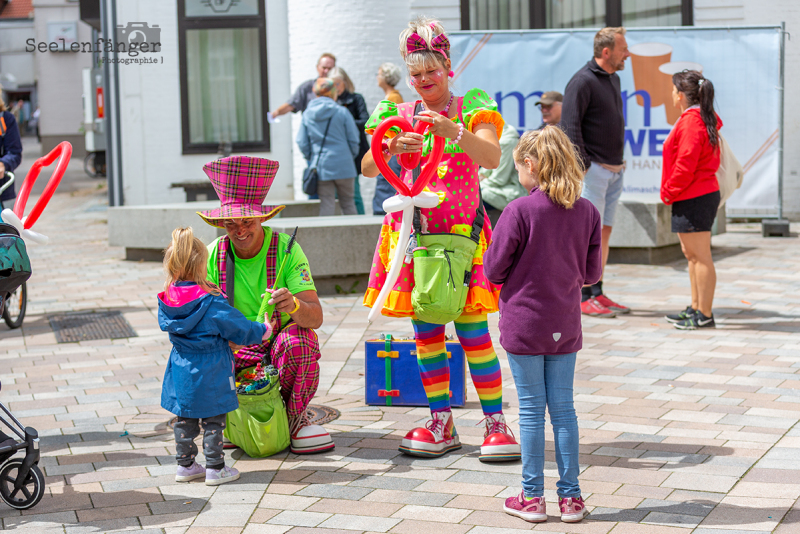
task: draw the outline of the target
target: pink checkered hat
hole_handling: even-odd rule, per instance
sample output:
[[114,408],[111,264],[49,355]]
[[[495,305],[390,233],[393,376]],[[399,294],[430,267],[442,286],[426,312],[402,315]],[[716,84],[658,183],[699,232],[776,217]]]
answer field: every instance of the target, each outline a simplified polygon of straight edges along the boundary
[[286,206],[282,205],[277,206],[263,205],[263,202],[269,191],[279,167],[279,162],[263,158],[244,156],[231,156],[231,157],[215,160],[206,164],[203,169],[208,176],[221,201],[221,208],[203,212],[196,212],[210,225],[224,229],[223,221],[227,219],[254,218],[265,217],[269,219],[277,215]]

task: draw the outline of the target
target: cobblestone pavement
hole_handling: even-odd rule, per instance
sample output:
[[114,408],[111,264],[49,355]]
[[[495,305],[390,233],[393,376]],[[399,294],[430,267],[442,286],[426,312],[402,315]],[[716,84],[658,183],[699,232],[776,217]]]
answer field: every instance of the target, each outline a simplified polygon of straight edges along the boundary
[[[201,483],[175,484],[174,440],[166,423],[171,416],[159,407],[160,384],[171,345],[157,326],[155,295],[163,282],[159,264],[122,261],[122,249],[108,247],[104,192],[94,186],[56,195],[35,229],[51,237],[51,245],[29,247],[34,267],[27,318],[21,329],[12,331],[0,324],[0,398],[24,423],[39,429],[47,494],[35,508],[21,513],[0,503],[0,519],[5,530],[76,533],[134,531],[176,534],[214,533],[359,532],[513,533],[527,530],[589,534],[667,534],[800,533],[800,374],[800,244],[797,239],[762,239],[757,225],[731,225],[729,233],[714,240],[719,279],[716,303],[717,330],[677,332],[662,319],[663,314],[684,308],[688,299],[688,275],[682,262],[664,266],[610,265],[605,284],[611,296],[634,307],[633,314],[612,320],[586,319],[576,378],[576,405],[581,428],[581,486],[592,514],[580,524],[561,524],[557,512],[552,434],[547,437],[546,493],[551,518],[536,526],[502,513],[503,498],[519,493],[521,464],[482,465],[476,457],[482,437],[480,405],[470,383],[467,408],[454,410],[464,449],[436,460],[409,459],[396,451],[401,436],[426,418],[426,409],[364,405],[364,341],[381,332],[411,335],[409,321],[385,319],[369,327],[359,295],[324,298],[322,381],[315,403],[338,408],[342,417],[327,425],[337,444],[331,454],[303,457],[285,453],[257,461],[234,451],[227,460],[243,473],[238,483],[212,488]],[[138,333],[138,338],[58,344],[46,318],[57,311],[119,309]],[[516,427],[516,394],[502,350],[506,414]],[[489,319],[497,341],[497,315]]]

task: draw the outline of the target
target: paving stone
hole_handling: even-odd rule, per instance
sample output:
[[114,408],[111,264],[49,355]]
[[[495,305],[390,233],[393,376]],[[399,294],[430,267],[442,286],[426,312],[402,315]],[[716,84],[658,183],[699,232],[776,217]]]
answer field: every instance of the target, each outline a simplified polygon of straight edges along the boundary
[[299,511],[285,511],[272,518],[267,522],[270,524],[274,524],[295,526],[304,527],[315,527],[330,517],[333,514]]
[[383,489],[377,489],[363,498],[363,501],[388,502],[404,504],[414,504],[436,506],[442,506],[452,500],[455,495],[448,493],[431,493],[419,491],[406,491]]
[[402,534],[417,534],[426,532],[430,533],[435,532],[438,534],[463,534],[469,531],[476,532],[472,525],[456,524],[447,524],[438,522],[422,521],[418,521],[409,519],[405,519],[391,529],[391,533]]
[[255,509],[256,504],[232,504],[214,505],[209,503],[200,513],[191,526],[219,527],[244,527],[248,519]]
[[650,512],[643,510],[626,510],[613,508],[597,507],[591,510],[591,518],[596,521],[620,522],[627,523],[637,523],[643,520]]
[[275,525],[261,524],[249,524],[244,530],[241,534],[282,534],[291,528],[290,526]]
[[371,488],[364,488],[349,486],[342,486],[331,484],[313,484],[297,492],[297,495],[312,497],[326,497],[330,498],[358,500],[362,498],[371,492]]
[[391,518],[410,519],[420,521],[427,521],[447,523],[456,523],[460,522],[470,514],[469,510],[416,505],[406,505],[392,515]]
[[414,489],[425,481],[418,479],[365,475],[347,484],[350,486],[364,487],[378,489],[409,490]]
[[400,519],[396,519],[379,517],[367,517],[354,515],[336,514],[319,524],[318,528],[344,529],[349,530],[379,532],[386,532],[400,522]]
[[521,484],[521,472],[517,475],[508,474],[468,471],[460,471],[447,479],[448,482],[457,483],[482,484],[487,484],[501,486],[512,486]]
[[646,499],[636,506],[637,509],[668,514],[689,515],[693,516],[704,517],[714,508],[717,502],[677,502],[668,500],[650,499]]

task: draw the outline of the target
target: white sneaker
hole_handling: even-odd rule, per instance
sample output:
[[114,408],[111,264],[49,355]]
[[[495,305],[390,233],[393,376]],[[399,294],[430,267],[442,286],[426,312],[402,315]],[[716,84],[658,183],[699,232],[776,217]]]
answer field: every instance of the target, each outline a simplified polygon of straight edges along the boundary
[[320,425],[307,424],[300,427],[296,432],[291,435],[291,440],[290,451],[295,454],[311,454],[323,452],[334,449],[335,445],[327,431]]

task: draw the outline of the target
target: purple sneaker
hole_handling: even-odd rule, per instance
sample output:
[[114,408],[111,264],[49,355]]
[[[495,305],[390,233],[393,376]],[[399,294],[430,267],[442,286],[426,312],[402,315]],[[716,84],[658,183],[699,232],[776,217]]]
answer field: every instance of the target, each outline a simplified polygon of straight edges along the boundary
[[197,479],[204,478],[206,475],[206,469],[201,466],[196,462],[193,462],[190,467],[178,466],[175,480],[178,482],[188,482]]
[[573,498],[559,498],[559,505],[561,512],[561,521],[570,523],[580,522],[588,513],[583,500],[581,496]]
[[542,522],[547,521],[546,506],[544,497],[535,497],[529,499],[525,497],[523,491],[516,497],[511,497],[507,498],[504,504],[504,511],[508,514],[521,518],[526,521],[531,522]]
[[240,476],[239,472],[234,468],[226,466],[220,469],[205,469],[205,484],[208,486],[216,486],[237,480]]

